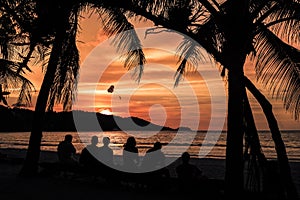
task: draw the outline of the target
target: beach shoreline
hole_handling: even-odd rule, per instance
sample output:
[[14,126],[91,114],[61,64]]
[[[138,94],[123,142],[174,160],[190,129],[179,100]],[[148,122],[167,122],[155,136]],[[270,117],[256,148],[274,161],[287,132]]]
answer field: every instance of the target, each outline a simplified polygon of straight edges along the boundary
[[[39,189],[42,191],[51,193],[51,189],[55,192],[57,184],[51,184],[54,180],[49,181],[44,179],[39,181],[36,183],[32,180],[27,181],[18,178],[18,174],[21,169],[24,160],[26,155],[26,150],[22,149],[0,149],[0,151],[2,158],[0,164],[0,186],[1,190],[0,194],[4,194],[4,198],[0,199],[15,199],[8,196],[17,196],[14,198],[20,197],[25,195],[32,197],[31,199],[39,199],[40,192],[37,193],[35,198],[35,194],[28,194],[24,188],[28,187],[27,185],[33,184],[35,187],[41,187],[43,186],[35,186],[38,182],[42,182],[39,185],[41,184],[48,185],[49,191],[45,189]],[[202,170],[203,174],[210,179],[224,180],[225,174],[225,159],[201,158],[191,158],[190,162],[198,166]],[[300,162],[290,162],[291,172],[299,195],[300,193]],[[57,162],[57,157],[56,152],[46,151],[42,151],[40,155],[40,162]],[[172,177],[176,177],[175,167],[181,162],[180,159],[178,159],[168,166],[170,173]],[[100,190],[109,198],[111,188],[109,189],[106,188],[105,191]],[[74,191],[70,187],[62,183],[61,187],[66,187],[68,189]],[[128,194],[127,191],[122,191],[128,195],[133,193]],[[5,188],[10,188],[6,192]],[[73,199],[78,199],[75,195]],[[73,183],[66,183],[71,185],[75,183]],[[20,191],[20,194],[14,193]],[[121,194],[119,197],[119,198],[123,198]],[[77,184],[74,188],[79,187]]]
[[[223,159],[207,158],[191,158],[189,162],[197,166],[202,171],[205,176],[217,179],[224,179],[225,171],[225,160]],[[13,162],[21,164],[24,159],[25,159],[26,155],[26,150],[24,149],[16,149],[9,148],[5,149],[0,149],[0,154],[5,155]],[[46,162],[50,162],[50,163],[59,161],[58,160],[57,153],[52,151],[41,151],[40,156],[40,163]],[[179,165],[181,161],[180,162],[180,158],[168,157],[166,158],[168,163],[172,163],[168,165],[169,170],[172,177],[176,177],[175,173],[175,167]],[[115,159],[115,160],[119,160],[121,156],[117,155],[114,155]],[[77,157],[79,157],[79,154],[77,154]]]

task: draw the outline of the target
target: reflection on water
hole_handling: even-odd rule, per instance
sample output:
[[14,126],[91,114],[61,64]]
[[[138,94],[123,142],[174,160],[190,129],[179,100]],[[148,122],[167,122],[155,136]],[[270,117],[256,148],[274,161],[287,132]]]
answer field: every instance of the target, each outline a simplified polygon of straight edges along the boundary
[[[154,142],[159,141],[163,144],[163,152],[170,157],[179,157],[183,151],[187,151],[194,157],[219,158],[225,158],[226,138],[226,132],[220,135],[212,133],[209,135],[205,132],[200,132],[196,133],[190,132],[175,132],[163,131],[158,133],[149,131],[142,132],[129,132],[137,139],[137,146],[139,150],[139,154],[142,155],[152,146]],[[115,155],[122,155],[122,148],[129,134],[121,131],[109,131],[107,132],[85,132],[80,134],[80,137],[77,132],[44,132],[42,140],[42,150],[55,151],[59,142],[64,139],[65,134],[73,134],[73,143],[77,150],[79,154],[86,144],[90,143],[90,139],[93,135],[97,135],[100,138],[104,136],[110,137],[111,141],[110,145],[113,150]],[[6,133],[2,132],[0,135],[0,148],[9,148],[26,149],[28,144],[30,133],[28,132],[14,132]],[[282,131],[282,138],[285,143],[287,152],[289,159],[300,161],[300,131]],[[276,158],[276,154],[270,132],[260,132],[259,135],[263,151],[267,158]],[[205,156],[199,156],[200,151],[205,152]],[[206,136],[211,136],[207,139],[205,143],[203,142]],[[212,136],[217,137],[215,143]],[[100,142],[98,146],[102,146]]]

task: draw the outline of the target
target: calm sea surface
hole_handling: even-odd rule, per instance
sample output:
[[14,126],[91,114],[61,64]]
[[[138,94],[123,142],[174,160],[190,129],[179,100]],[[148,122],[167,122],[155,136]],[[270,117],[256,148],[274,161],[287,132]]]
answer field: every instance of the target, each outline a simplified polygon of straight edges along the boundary
[[[66,134],[72,134],[74,138],[73,143],[77,149],[77,153],[80,153],[84,146],[90,143],[90,139],[93,135],[97,135],[100,139],[99,142],[99,146],[101,146],[101,139],[103,136],[107,136],[111,138],[111,142],[110,146],[113,150],[115,155],[121,155],[123,145],[130,134],[137,139],[137,145],[140,155],[144,155],[145,151],[152,146],[154,142],[159,141],[163,144],[163,152],[168,156],[172,156],[179,157],[183,151],[188,151],[193,157],[218,158],[225,158],[226,138],[226,133],[210,132],[211,133],[203,132],[171,132],[167,131],[157,132],[146,131],[142,132],[133,132],[127,133],[120,131],[111,131],[109,132],[85,132],[81,133],[73,132],[44,132],[42,140],[42,150],[55,151],[59,142],[63,140]],[[27,149],[30,133],[31,132],[0,132],[0,148],[4,148]],[[286,146],[288,157],[291,160],[300,162],[300,131],[282,131],[282,138]],[[259,133],[262,149],[266,157],[271,159],[276,158],[276,154],[273,141],[270,132],[265,131]]]

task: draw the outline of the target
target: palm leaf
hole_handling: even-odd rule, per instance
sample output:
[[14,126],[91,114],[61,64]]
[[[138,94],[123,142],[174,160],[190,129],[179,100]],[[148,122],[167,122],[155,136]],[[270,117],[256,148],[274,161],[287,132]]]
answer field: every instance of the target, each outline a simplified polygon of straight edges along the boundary
[[204,49],[196,42],[190,39],[185,37],[177,49],[177,53],[180,55],[178,60],[179,66],[175,74],[175,80],[174,87],[177,87],[183,75],[189,71],[195,71],[198,66],[199,66],[200,62],[204,62],[209,58],[203,54]]
[[272,97],[279,98],[283,100],[285,108],[293,113],[295,119],[299,119],[300,101],[300,51],[297,49],[285,43],[281,40],[273,33],[266,29],[261,28],[259,33],[256,38],[255,48],[256,50],[256,55],[254,58],[257,78],[272,92]]
[[16,72],[19,69],[20,63],[18,63],[10,61],[4,59],[0,59],[0,84],[3,85],[4,89],[9,89],[13,91],[19,91],[19,94],[17,102],[22,104],[31,105],[31,92],[36,90],[33,84],[26,78],[21,74]]
[[102,8],[98,10],[99,16],[102,22],[104,32],[109,36],[115,36],[112,43],[117,48],[118,52],[123,53],[123,58],[125,58],[124,67],[130,69],[134,69],[133,77],[139,82],[143,72],[143,68],[146,61],[145,56],[142,50],[142,46],[137,34],[134,29],[133,25],[129,22],[125,16],[119,8]]
[[79,53],[76,44],[76,35],[78,27],[78,21],[77,23],[78,17],[78,10],[75,9],[69,20],[70,29],[66,31],[68,33],[64,39],[64,44],[62,47],[62,52],[59,59],[59,64],[56,71],[54,81],[50,90],[49,101],[48,99],[47,110],[52,111],[55,104],[63,104],[63,111],[71,110],[73,102],[75,98],[77,89],[77,78],[79,70]]
[[296,44],[300,44],[300,2],[298,1],[290,0],[286,0],[288,1],[280,2],[279,0],[279,5],[277,9],[276,9],[270,14],[267,19],[266,26],[270,28],[269,29],[281,38],[291,44],[295,43]]

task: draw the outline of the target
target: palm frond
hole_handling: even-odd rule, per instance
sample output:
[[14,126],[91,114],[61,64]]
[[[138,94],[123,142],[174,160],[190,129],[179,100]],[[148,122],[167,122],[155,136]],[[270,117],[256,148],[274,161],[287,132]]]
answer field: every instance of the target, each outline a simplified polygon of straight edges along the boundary
[[[165,15],[170,8],[171,7],[175,5],[173,4],[177,4],[175,3],[180,1],[172,0],[145,0],[141,1],[137,0],[132,0],[133,4],[134,5],[135,5],[141,9],[145,10],[146,12],[150,12],[155,15],[165,16]],[[183,2],[182,0],[181,2]]]
[[196,33],[198,40],[197,40],[206,50],[206,51],[210,53],[214,58],[220,62],[222,62],[221,54],[223,47],[224,42],[225,40],[222,31],[216,24],[214,18],[208,18],[207,22],[198,27],[197,34]]
[[67,32],[68,33],[65,38],[64,44],[62,47],[62,52],[60,56],[59,63],[52,86],[50,89],[50,93],[47,108],[48,111],[52,111],[55,104],[63,104],[63,111],[71,110],[73,101],[75,98],[77,90],[77,81],[79,69],[79,53],[76,44],[76,35],[78,26],[78,13],[73,11],[73,15],[70,18],[69,24],[71,25],[70,28]]
[[14,62],[8,60],[2,59],[0,59],[0,84],[2,84],[4,88],[9,89],[12,91],[17,92],[19,91],[18,102],[19,103],[25,104],[27,105],[31,105],[31,92],[36,90],[34,86],[28,79],[24,77],[23,73],[17,73],[18,68],[19,70],[20,63]]
[[256,74],[257,78],[272,92],[272,97],[279,98],[283,100],[285,109],[291,111],[295,119],[299,119],[300,103],[300,51],[297,49],[285,43],[269,30],[261,28],[260,32],[257,36],[255,46],[256,52],[256,56],[251,58],[255,61]]
[[289,1],[279,1],[279,5],[277,10],[276,8],[267,18],[265,23],[267,27],[277,35],[291,44],[295,44],[299,45],[300,43],[300,3],[292,0],[287,0]]
[[21,105],[24,104],[26,106],[30,106],[32,101],[32,97],[31,92],[32,92],[36,91],[34,86],[29,80],[22,76],[18,78],[22,81],[22,84],[18,98],[17,103],[17,104]]
[[129,69],[134,69],[135,73],[132,76],[138,81],[140,81],[141,76],[143,72],[143,68],[146,61],[145,56],[142,50],[142,46],[137,34],[135,31],[133,26],[127,19],[120,9],[116,8],[115,9],[107,8],[103,8],[98,10],[99,12],[99,16],[102,22],[104,32],[109,36],[115,36],[113,40],[112,44],[117,48],[118,52],[124,54],[125,59],[124,66]]
[[177,49],[177,53],[179,56],[178,63],[180,63],[174,76],[175,80],[174,87],[177,87],[184,74],[190,71],[195,71],[201,62],[206,62],[209,57],[204,55],[202,52],[204,52],[204,49],[196,42],[190,39],[185,37],[178,47]]

